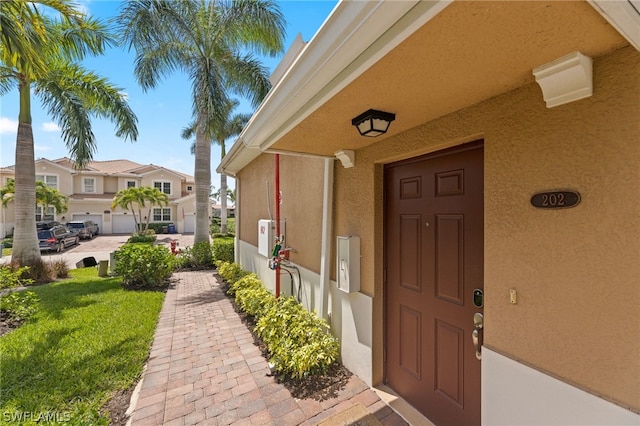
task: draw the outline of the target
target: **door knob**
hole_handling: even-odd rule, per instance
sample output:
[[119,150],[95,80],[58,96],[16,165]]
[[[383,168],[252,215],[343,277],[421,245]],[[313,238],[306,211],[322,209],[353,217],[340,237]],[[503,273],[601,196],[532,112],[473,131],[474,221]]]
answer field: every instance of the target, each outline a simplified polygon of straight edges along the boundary
[[473,318],[474,324],[474,329],[472,333],[472,339],[475,350],[476,359],[481,360],[481,348],[480,335],[480,331],[483,327],[483,313],[475,313]]

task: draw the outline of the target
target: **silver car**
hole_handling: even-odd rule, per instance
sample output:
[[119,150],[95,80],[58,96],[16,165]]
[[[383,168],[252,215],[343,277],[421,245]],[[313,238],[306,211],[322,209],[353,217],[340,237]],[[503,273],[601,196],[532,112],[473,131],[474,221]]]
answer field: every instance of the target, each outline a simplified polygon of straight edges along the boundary
[[66,223],[66,226],[73,232],[77,234],[80,238],[85,239],[92,239],[94,235],[99,235],[99,229],[98,225],[94,222],[90,220],[79,220],[77,221],[71,221]]

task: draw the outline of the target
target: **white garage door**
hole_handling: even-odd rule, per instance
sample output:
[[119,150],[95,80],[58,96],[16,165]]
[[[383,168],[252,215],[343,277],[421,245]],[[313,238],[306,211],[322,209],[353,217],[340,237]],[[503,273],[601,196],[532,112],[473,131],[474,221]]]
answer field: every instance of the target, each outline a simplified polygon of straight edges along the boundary
[[184,229],[183,233],[194,233],[195,231],[195,215],[189,215],[184,217]]
[[103,229],[102,215],[82,214],[76,214],[78,213],[72,215],[72,220],[76,221],[79,220],[90,220],[94,222],[98,225],[99,229],[99,233],[101,234]]
[[112,215],[112,234],[132,234],[135,230],[135,223],[132,215]]

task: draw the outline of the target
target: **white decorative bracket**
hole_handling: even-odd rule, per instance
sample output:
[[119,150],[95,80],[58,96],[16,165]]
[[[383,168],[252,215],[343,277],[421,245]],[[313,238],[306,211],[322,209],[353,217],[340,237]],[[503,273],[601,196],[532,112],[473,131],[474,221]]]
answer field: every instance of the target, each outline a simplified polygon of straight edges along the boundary
[[591,96],[593,92],[592,63],[592,59],[579,52],[574,52],[532,70],[537,82],[541,87],[546,106],[550,108],[571,102]]
[[335,157],[340,160],[344,168],[349,168],[354,166],[355,160],[355,152],[352,150],[339,150],[334,153]]

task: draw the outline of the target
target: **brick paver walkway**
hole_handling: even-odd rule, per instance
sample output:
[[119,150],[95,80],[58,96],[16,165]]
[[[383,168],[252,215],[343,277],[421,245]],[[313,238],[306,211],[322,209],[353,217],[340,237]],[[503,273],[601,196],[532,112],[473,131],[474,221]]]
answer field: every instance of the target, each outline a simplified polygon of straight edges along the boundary
[[[319,402],[313,399],[296,399],[270,376],[267,362],[253,342],[253,336],[242,322],[211,271],[177,272],[178,283],[168,291],[160,316],[148,364],[130,423],[135,426],[142,425],[299,425],[332,424],[331,416],[351,409],[364,407],[383,425],[407,425],[405,421],[379,398],[377,394],[354,375],[336,397]],[[376,424],[376,420],[370,421],[363,420],[355,423],[359,425]]]

